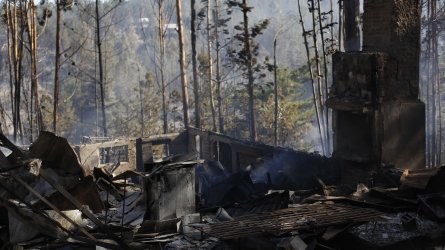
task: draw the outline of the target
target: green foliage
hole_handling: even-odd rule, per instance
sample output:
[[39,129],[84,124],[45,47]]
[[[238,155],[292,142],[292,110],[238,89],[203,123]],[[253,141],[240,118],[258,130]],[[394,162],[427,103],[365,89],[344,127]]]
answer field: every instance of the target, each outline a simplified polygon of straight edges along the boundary
[[248,101],[247,93],[244,89],[244,86],[240,86],[240,85],[236,83],[228,86],[226,96],[226,108],[224,116],[225,118],[225,130],[228,135],[238,138],[247,139],[249,138],[248,129],[248,121],[246,115],[245,115],[248,111]]
[[211,84],[210,86],[209,71],[209,57],[207,53],[198,53],[197,57],[198,63],[198,73],[200,80],[201,85],[200,89],[200,93],[202,106],[201,115],[202,119],[201,124],[202,128],[210,130],[212,129],[212,118],[210,102],[210,90]]
[[[132,89],[126,92],[127,96],[132,98],[121,99],[112,103],[109,108],[109,112],[112,114],[110,122],[110,133],[115,136],[136,137],[141,137],[142,135],[141,129],[143,129],[143,136],[149,136],[159,134],[162,130],[159,124],[160,124],[161,102],[160,97],[157,93],[154,81],[154,76],[151,71],[147,71],[144,78],[134,85]],[[143,113],[143,120],[141,120],[141,110]]]
[[[246,79],[250,76],[247,75],[247,68],[250,60],[254,74],[253,76],[254,80],[260,80],[266,77],[265,70],[268,69],[268,57],[263,58],[263,63],[260,62],[260,45],[255,40],[256,37],[262,34],[267,28],[269,24],[269,19],[265,19],[248,27],[249,33],[248,41],[246,41],[245,28],[244,30],[245,23],[241,22],[233,27],[236,32],[233,36],[235,42],[229,46],[228,51],[227,49],[228,56],[241,72]],[[244,6],[240,1],[231,0],[226,2],[228,9],[237,8],[243,12],[252,12],[253,7]],[[250,43],[250,49],[248,50],[246,42]]]
[[[313,143],[309,140],[307,136],[312,126],[314,111],[310,96],[307,92],[302,80],[305,79],[301,76],[305,69],[298,69],[292,70],[279,68],[277,71],[279,99],[278,116],[278,144],[282,146],[304,149],[311,149]],[[270,90],[265,92],[267,100],[262,103],[258,112],[261,119],[259,119],[259,132],[261,139],[264,143],[273,144],[274,140],[274,103],[273,86],[270,86]]]

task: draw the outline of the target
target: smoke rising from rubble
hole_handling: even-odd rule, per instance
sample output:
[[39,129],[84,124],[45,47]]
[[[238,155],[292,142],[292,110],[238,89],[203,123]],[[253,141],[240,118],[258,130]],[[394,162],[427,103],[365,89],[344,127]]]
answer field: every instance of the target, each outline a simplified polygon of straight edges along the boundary
[[310,154],[303,152],[288,151],[280,153],[272,159],[265,159],[261,165],[257,166],[253,166],[250,175],[254,183],[262,183],[268,185],[273,189],[286,189],[290,190],[309,189],[317,185],[316,177],[320,178],[327,183],[336,182],[338,175],[335,164],[325,157],[315,154]]

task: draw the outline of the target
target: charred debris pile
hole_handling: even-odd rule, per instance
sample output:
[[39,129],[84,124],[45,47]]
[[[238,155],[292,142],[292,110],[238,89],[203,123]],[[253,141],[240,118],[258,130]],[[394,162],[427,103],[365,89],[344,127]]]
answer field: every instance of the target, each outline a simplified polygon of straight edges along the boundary
[[392,249],[399,247],[406,249],[428,249],[445,244],[445,201],[444,168],[401,171],[393,167],[370,167],[311,154],[247,143],[209,132],[190,130],[183,133],[134,140],[94,141],[72,148],[65,139],[43,131],[37,140],[26,149],[15,146],[4,135],[0,135],[0,173],[0,217],[0,241],[4,247],[27,249],[245,249]]

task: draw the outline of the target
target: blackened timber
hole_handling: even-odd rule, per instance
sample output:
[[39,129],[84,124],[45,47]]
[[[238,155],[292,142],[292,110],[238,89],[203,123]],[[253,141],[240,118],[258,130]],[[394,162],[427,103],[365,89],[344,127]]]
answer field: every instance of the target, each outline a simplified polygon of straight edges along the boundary
[[87,236],[89,238],[92,240],[96,240],[96,238],[89,233],[83,228],[81,227],[70,218],[59,210],[58,208],[51,203],[44,197],[41,195],[30,186],[18,176],[15,174],[11,174],[12,177],[29,191],[36,196],[47,205],[61,216],[69,222],[77,229]]
[[[85,238],[74,233],[68,230],[64,227],[56,220],[55,220],[42,211],[35,208],[28,202],[7,187],[1,182],[0,183],[0,187],[17,199],[18,201],[22,203],[33,212],[38,215],[45,219],[53,225],[59,228],[63,231],[71,236],[72,238],[85,243],[90,244],[94,246],[100,246],[105,247],[111,249],[120,249],[119,247],[113,244],[108,243],[100,241],[99,241],[93,237],[93,239],[91,238]],[[2,202],[2,198],[0,196],[0,202]]]
[[41,169],[40,174],[41,177],[53,187],[58,191],[66,198],[80,211],[102,230],[109,236],[114,240],[124,249],[130,249],[128,245],[125,243],[123,239],[117,236],[110,231],[109,228],[98,219],[87,209],[86,209],[68,192],[59,184],[52,179],[46,172],[44,169]]
[[14,154],[19,157],[24,157],[24,155],[23,151],[13,144],[4,134],[0,133],[0,145],[7,148],[12,151],[13,151]]
[[182,91],[183,97],[182,95],[183,103],[183,111],[184,127],[187,128],[189,127],[188,103],[188,84],[186,74],[185,52],[184,48],[183,27],[182,16],[182,12],[181,1],[177,0],[176,3],[177,16],[178,28],[178,33],[180,53],[180,69],[181,73]]

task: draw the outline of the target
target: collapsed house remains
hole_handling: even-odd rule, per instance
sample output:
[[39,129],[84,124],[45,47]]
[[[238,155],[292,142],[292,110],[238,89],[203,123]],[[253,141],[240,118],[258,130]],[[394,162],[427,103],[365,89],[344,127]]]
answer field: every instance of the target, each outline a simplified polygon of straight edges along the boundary
[[424,169],[424,106],[417,98],[418,86],[418,12],[416,0],[365,0],[363,52],[338,53],[334,55],[334,88],[329,104],[334,110],[334,158],[239,140],[217,133],[191,128],[179,133],[132,139],[84,138],[84,142],[73,149],[65,139],[48,132],[41,132],[38,139],[27,148],[19,148],[0,133],[0,243],[4,248],[26,249],[298,249],[442,249],[445,244],[445,168]]
[[[25,248],[58,248],[68,246],[76,248],[121,249],[354,249],[358,246],[374,249],[387,249],[395,246],[444,245],[445,228],[443,210],[445,188],[441,180],[445,173],[445,169],[401,170],[388,166],[371,172],[354,167],[357,163],[238,140],[216,133],[191,128],[180,133],[144,138],[121,140],[100,140],[89,138],[89,142],[72,148],[66,140],[47,132],[42,132],[37,140],[26,150],[17,147],[1,134],[0,147],[10,150],[9,154],[1,154],[0,203],[4,211],[1,221],[0,241],[6,245]],[[351,168],[364,178],[346,181],[343,171]],[[346,242],[355,242],[349,247]],[[414,239],[417,245],[411,245]]]

